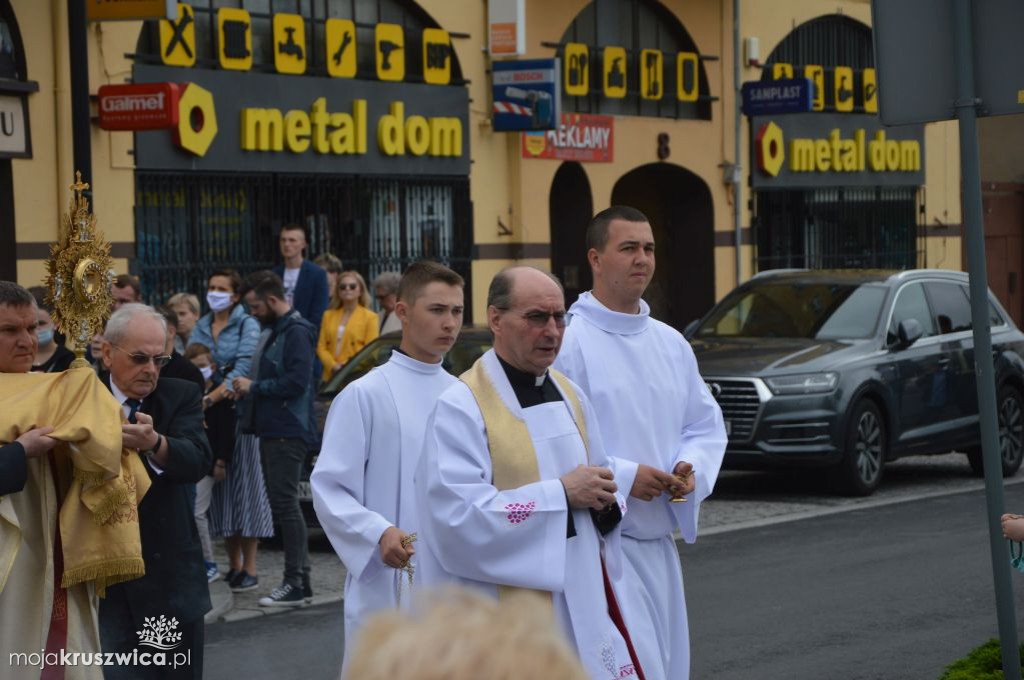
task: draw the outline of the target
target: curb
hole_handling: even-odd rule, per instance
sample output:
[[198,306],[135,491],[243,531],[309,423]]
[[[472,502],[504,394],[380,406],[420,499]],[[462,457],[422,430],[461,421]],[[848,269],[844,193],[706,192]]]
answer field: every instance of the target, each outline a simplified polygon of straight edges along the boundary
[[238,609],[231,609],[222,612],[214,619],[207,618],[207,623],[215,621],[221,623],[230,623],[286,613],[311,607],[342,602],[344,598],[340,595],[314,596],[311,603],[306,604],[296,607],[262,607]]
[[212,605],[212,609],[204,616],[204,623],[209,624],[219,621],[233,609],[234,603],[233,594],[227,584],[221,577],[209,584],[210,597]]

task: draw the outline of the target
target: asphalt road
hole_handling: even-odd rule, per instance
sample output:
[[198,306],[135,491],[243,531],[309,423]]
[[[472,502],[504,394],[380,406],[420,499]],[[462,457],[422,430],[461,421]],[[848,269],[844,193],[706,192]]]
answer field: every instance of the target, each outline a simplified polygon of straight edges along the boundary
[[[856,505],[822,508],[827,514],[788,521],[782,517],[767,517],[763,526],[730,531],[724,527],[702,538],[697,546],[681,546],[690,610],[694,680],[935,680],[946,666],[997,632],[982,491],[952,491],[923,499],[896,499],[889,505]],[[343,646],[341,605],[336,603],[272,616],[207,627],[206,678],[337,678]],[[1019,511],[1024,509],[1024,484],[1006,487],[1006,506]],[[1014,586],[1020,592],[1023,578],[1014,572]]]
[[[692,677],[701,680],[936,680],[947,665],[991,637],[998,636],[983,492],[973,491],[864,509],[704,537],[697,546],[681,548],[687,587],[693,654]],[[1013,509],[1024,508],[1024,489],[1020,484],[1006,487],[1006,507]],[[1021,592],[1021,575],[1014,572],[1014,588]]]

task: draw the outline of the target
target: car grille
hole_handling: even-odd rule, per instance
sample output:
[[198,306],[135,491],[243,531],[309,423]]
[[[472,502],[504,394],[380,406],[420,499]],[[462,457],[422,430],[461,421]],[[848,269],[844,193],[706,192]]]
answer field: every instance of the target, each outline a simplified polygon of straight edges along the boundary
[[741,441],[748,440],[753,434],[755,423],[760,407],[760,400],[757,388],[753,381],[737,379],[709,379],[707,383],[718,403],[727,422],[727,429],[730,440]]

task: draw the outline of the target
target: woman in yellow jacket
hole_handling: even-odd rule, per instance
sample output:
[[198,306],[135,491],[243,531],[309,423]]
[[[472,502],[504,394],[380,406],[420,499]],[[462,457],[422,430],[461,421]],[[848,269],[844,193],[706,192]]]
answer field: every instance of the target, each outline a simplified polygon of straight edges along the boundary
[[324,313],[322,318],[317,349],[317,354],[323,365],[322,379],[326,381],[339,370],[362,348],[379,335],[379,317],[369,309],[370,297],[363,277],[357,271],[344,271],[338,277],[336,290],[332,292],[330,307]]

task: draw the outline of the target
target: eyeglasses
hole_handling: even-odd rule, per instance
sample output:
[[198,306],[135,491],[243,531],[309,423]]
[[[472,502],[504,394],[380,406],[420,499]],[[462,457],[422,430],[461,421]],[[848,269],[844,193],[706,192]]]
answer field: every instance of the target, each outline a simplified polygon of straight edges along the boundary
[[551,312],[537,311],[524,313],[519,315],[526,320],[531,327],[538,328],[543,328],[547,326],[549,319],[553,319],[555,323],[556,328],[564,328],[566,324],[566,312],[562,311]]
[[151,355],[140,353],[132,353],[112,343],[111,344],[114,348],[128,355],[134,364],[139,365],[145,365],[152,362],[158,370],[165,366],[171,360],[171,356],[167,355],[149,356]]
[[338,286],[340,290],[357,290],[359,286],[357,283],[342,283]]

